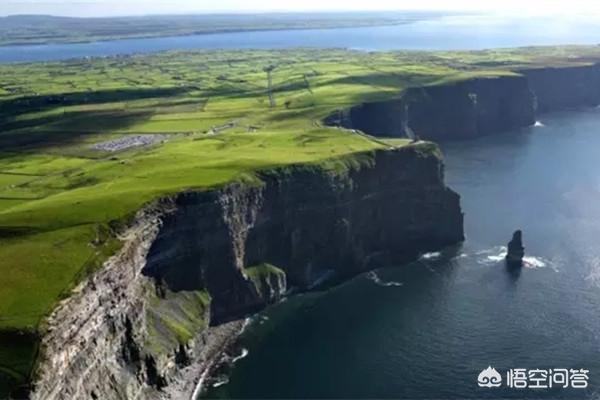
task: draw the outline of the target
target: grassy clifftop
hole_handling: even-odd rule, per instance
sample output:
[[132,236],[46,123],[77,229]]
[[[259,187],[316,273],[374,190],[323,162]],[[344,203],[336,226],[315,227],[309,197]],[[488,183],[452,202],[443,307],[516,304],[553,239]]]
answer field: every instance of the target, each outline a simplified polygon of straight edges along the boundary
[[[86,266],[94,266],[116,247],[110,240],[110,222],[122,220],[153,198],[185,189],[214,187],[235,179],[243,179],[262,169],[294,163],[321,162],[331,158],[385,147],[384,143],[350,132],[323,127],[319,120],[336,109],[361,102],[397,97],[407,87],[437,84],[455,80],[513,74],[515,69],[548,65],[576,65],[588,63],[600,56],[599,47],[558,47],[459,53],[445,52],[368,53],[339,50],[301,50],[164,53],[159,55],[79,60],[60,63],[8,65],[0,66],[0,270],[6,283],[0,290],[0,328],[33,329],[59,296]],[[131,144],[141,138],[155,143],[137,148]]]
[[[236,179],[255,179],[256,171],[300,163],[331,165],[332,158],[349,157],[389,146],[407,146],[408,140],[378,141],[357,133],[323,126],[320,121],[335,110],[361,102],[396,98],[408,87],[431,85],[472,78],[515,74],[514,70],[544,66],[584,65],[600,58],[599,47],[560,47],[461,53],[368,53],[339,50],[215,51],[80,60],[58,63],[0,65],[0,276],[0,331],[36,331],[41,320],[78,279],[97,266],[120,245],[114,237],[115,228],[151,199],[184,190],[213,188]],[[9,370],[13,362],[0,360],[0,367]]]
[[[58,297],[85,270],[96,265],[117,246],[111,239],[111,222],[123,220],[153,198],[181,190],[214,187],[235,179],[251,178],[255,171],[288,164],[325,162],[329,159],[385,147],[386,143],[346,131],[321,126],[320,119],[337,109],[361,102],[398,97],[404,88],[472,78],[514,74],[515,69],[548,65],[583,65],[600,56],[599,47],[558,47],[459,53],[445,52],[368,53],[339,50],[301,50],[164,53],[159,55],[77,60],[61,63],[0,65],[0,268],[5,283],[0,289],[0,328],[35,329],[42,315],[48,312]],[[154,144],[138,147],[131,144],[141,138]]]

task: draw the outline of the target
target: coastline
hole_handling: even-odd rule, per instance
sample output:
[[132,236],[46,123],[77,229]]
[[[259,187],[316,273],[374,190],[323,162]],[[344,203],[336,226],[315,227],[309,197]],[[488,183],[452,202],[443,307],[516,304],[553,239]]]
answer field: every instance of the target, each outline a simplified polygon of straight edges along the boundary
[[421,21],[433,19],[431,18],[407,21],[385,22],[380,22],[369,24],[347,25],[329,25],[310,27],[296,27],[250,28],[246,29],[242,28],[223,29],[219,29],[212,31],[196,31],[181,33],[167,33],[163,34],[157,33],[153,34],[151,33],[139,35],[123,36],[100,38],[80,39],[60,41],[32,42],[21,42],[17,41],[7,42],[0,42],[0,49],[14,47],[32,47],[54,45],[64,45],[87,44],[105,43],[118,42],[130,40],[153,39],[162,39],[181,38],[193,36],[201,36],[238,33],[271,32],[290,31],[330,30],[347,29],[351,29],[395,26],[412,24]]
[[234,345],[238,338],[243,332],[248,323],[248,318],[230,322],[225,324],[210,328],[209,332],[205,332],[201,334],[204,340],[204,348],[197,358],[186,367],[181,370],[172,383],[168,386],[168,390],[165,394],[165,398],[176,399],[189,399],[193,400],[197,399],[204,389],[204,383],[214,369],[219,363],[223,354]]
[[[189,262],[181,262],[179,267],[163,261],[173,255],[170,250],[187,257],[191,251],[200,251],[204,248],[211,249],[210,258],[202,268],[213,275],[212,288],[214,310],[218,311],[219,322],[229,317],[236,318],[247,315],[248,310],[270,303],[272,295],[261,298],[264,292],[257,290],[260,285],[239,279],[238,272],[256,267],[258,263],[274,260],[276,265],[283,267],[292,279],[291,284],[311,282],[311,276],[314,272],[310,263],[301,262],[279,250],[290,248],[310,261],[323,255],[323,250],[313,252],[317,248],[313,242],[321,242],[320,235],[333,225],[340,227],[334,233],[341,238],[330,247],[343,252],[352,247],[346,239],[355,237],[344,233],[344,228],[353,224],[333,224],[323,219],[345,210],[348,205],[356,205],[356,211],[350,214],[360,226],[355,231],[362,234],[365,229],[372,227],[373,218],[362,214],[365,207],[360,205],[359,201],[395,194],[407,205],[400,209],[413,209],[419,197],[433,198],[427,193],[433,183],[438,188],[444,165],[430,164],[431,173],[420,178],[411,175],[411,171],[423,171],[416,163],[434,150],[423,144],[412,145],[410,151],[415,157],[408,157],[406,165],[394,165],[384,162],[383,169],[375,168],[379,163],[369,158],[359,162],[362,158],[351,160],[357,163],[351,170],[357,179],[349,180],[345,173],[331,175],[318,173],[312,168],[286,170],[270,173],[265,187],[233,185],[226,190],[214,194],[189,193],[173,199],[169,205],[178,205],[168,212],[157,217],[161,221],[147,221],[149,230],[156,234],[155,229],[160,231],[161,240],[147,260],[151,268],[143,269],[144,274],[154,279],[140,285],[139,292],[148,295],[151,313],[149,321],[159,311],[177,311],[180,307],[167,307],[171,304],[195,307],[205,312],[208,307],[195,297],[187,296],[185,289],[206,290],[205,282],[199,281],[191,288],[189,276],[195,276],[186,268],[196,265],[197,257]],[[545,109],[560,109],[567,106],[597,102],[597,93],[592,89],[588,92],[578,89],[583,86],[594,88],[599,66],[592,64],[559,69],[549,67],[539,70],[519,71],[523,74],[531,73],[535,80],[535,87],[554,90],[537,90],[536,102]],[[474,102],[468,87],[454,83],[442,92],[435,92],[436,96],[427,96],[434,101],[419,103],[427,115],[435,115],[431,110],[443,111],[450,105],[455,105],[457,101],[441,101],[449,98],[464,100],[464,126],[486,127],[495,125],[486,123],[495,119],[483,119],[482,115],[490,118],[489,113],[478,113],[487,109],[506,109],[502,107],[485,107],[486,104],[495,105],[513,104],[516,98],[532,106],[533,100],[525,88],[523,79],[509,80],[519,84],[513,88],[515,96],[508,96],[497,90],[489,90],[488,83],[495,82],[494,86],[510,88],[505,79],[485,80],[486,85],[482,86],[479,78],[475,94],[479,102]],[[142,363],[129,357],[133,349],[138,353],[151,347],[144,338],[156,339],[155,331],[148,332],[148,328],[154,328],[151,322],[148,326],[143,319],[136,321],[140,308],[132,303],[132,313],[127,312],[114,318],[117,324],[123,324],[124,351],[128,356],[118,360],[138,366],[147,379],[144,386],[160,388],[176,379],[177,373],[167,376],[175,366],[187,366],[188,360],[182,363],[176,361],[183,351],[181,346],[171,346],[167,357],[165,352],[154,358],[149,355]],[[242,328],[236,320],[231,326],[223,329],[209,328],[205,332],[215,338],[203,338],[199,334],[200,342],[215,340],[201,349],[193,368],[186,369],[192,379],[187,383],[182,383],[188,392],[199,392],[209,373],[198,373],[202,368],[210,369],[214,366],[223,350],[237,338]],[[407,175],[404,179],[417,180],[410,185],[416,190],[396,193],[397,188],[406,188],[406,182],[385,182],[380,173],[389,173],[396,178],[396,171],[406,171]],[[284,232],[290,231],[291,247],[287,242],[280,245],[271,233],[283,231],[280,225],[273,225],[273,215],[282,215],[277,224],[284,223]],[[521,118],[520,114],[514,113],[515,125],[534,123],[535,114],[527,113],[526,118]],[[317,182],[322,189],[318,198],[303,198],[307,187],[313,188]],[[203,233],[208,230],[214,232],[216,226],[222,234],[218,243],[209,242]],[[295,220],[290,221],[289,211],[295,209],[316,214],[312,219],[299,214]],[[184,222],[189,220],[188,216],[202,216],[196,221],[211,222],[206,228],[195,224],[185,226]],[[150,304],[155,298],[153,294],[162,296],[167,308],[159,310],[151,308],[157,303]],[[170,295],[165,298],[165,284],[172,284],[173,293],[181,293],[179,300],[168,303],[175,297]],[[245,296],[231,297],[227,295],[231,281],[240,283],[234,292]],[[228,265],[236,268],[226,271],[231,276],[220,276],[223,271],[210,268],[218,265]],[[222,246],[233,254],[225,261],[217,259],[223,252],[217,250]],[[494,130],[477,129],[472,131],[474,136],[502,132]],[[111,314],[111,319],[103,321],[101,315],[96,321],[107,326],[89,328],[101,330],[112,325],[103,322],[113,323]],[[421,218],[416,218],[417,227],[422,228],[423,221],[436,220],[428,214]],[[312,231],[313,226],[304,227],[307,220],[324,222]],[[364,250],[377,257],[366,259],[377,261],[381,252],[371,252],[371,245]],[[333,212],[329,206],[324,214],[323,203],[334,204]],[[324,267],[332,262],[325,259],[317,264]],[[185,280],[172,279],[180,274],[188,276]],[[397,214],[397,207],[393,207],[393,212],[383,213],[388,216]],[[565,82],[565,88],[556,88],[556,82]],[[332,253],[331,259],[336,261],[344,258]],[[559,103],[555,101],[558,92],[564,99]],[[366,236],[362,243],[375,236],[378,232]],[[357,259],[365,260],[361,254],[350,254]],[[166,333],[172,337],[178,332],[174,329]],[[298,245],[298,237],[304,239],[303,246]],[[502,95],[498,101],[489,94]],[[368,122],[382,120],[379,118],[367,118]],[[123,291],[130,300],[138,296],[128,296],[128,290]],[[196,321],[191,320],[189,326],[195,328]],[[137,336],[132,334],[132,328],[138,329]],[[264,276],[270,280],[278,274]],[[380,184],[370,186],[377,180],[382,180]],[[387,226],[387,219],[382,219],[381,223]],[[74,363],[86,362],[75,358]],[[367,202],[366,207],[378,205]],[[197,236],[190,239],[190,231]],[[107,340],[114,340],[107,332]],[[354,189],[364,186],[359,193]],[[399,247],[393,244],[388,247],[394,249]],[[181,248],[172,248],[176,242]],[[337,178],[332,186],[331,177]],[[437,227],[429,230],[435,234]],[[208,214],[215,219],[206,219]],[[395,228],[404,224],[395,223]],[[275,285],[281,290],[284,285]],[[358,269],[364,267],[356,263]],[[404,126],[400,120],[398,126]],[[348,192],[339,192],[343,188]],[[233,258],[235,265],[230,265]],[[304,236],[300,236],[297,231],[301,232]],[[287,266],[293,263],[298,266]],[[340,197],[339,193],[347,193]],[[435,200],[432,205],[439,204]],[[393,100],[389,105],[394,106]],[[411,118],[413,122],[419,121]]]

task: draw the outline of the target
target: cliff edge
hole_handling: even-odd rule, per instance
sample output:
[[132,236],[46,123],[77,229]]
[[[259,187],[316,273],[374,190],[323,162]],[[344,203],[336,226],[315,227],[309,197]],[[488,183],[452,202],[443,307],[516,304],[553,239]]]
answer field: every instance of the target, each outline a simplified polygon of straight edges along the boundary
[[543,113],[579,107],[600,105],[600,64],[592,64],[583,66],[532,68],[515,70],[513,75],[470,79],[438,85],[409,88],[404,91],[399,98],[384,101],[363,103],[334,113],[325,118],[324,124],[359,130],[374,136],[389,137],[417,137],[429,140],[442,141],[466,139],[505,132],[515,128],[526,127],[534,124],[538,115]]
[[278,300],[290,286],[305,291],[325,275],[344,279],[374,268],[412,260],[421,253],[463,241],[463,218],[458,195],[445,186],[442,161],[436,146],[428,142],[399,148],[359,154],[324,165],[303,165],[266,171],[257,180],[232,184],[210,191],[189,191],[161,200],[139,212],[123,238],[125,246],[57,308],[49,320],[49,328],[44,340],[32,399],[111,398],[175,398],[192,393],[181,380],[191,380],[186,366],[194,364],[205,370],[241,327],[240,318]]

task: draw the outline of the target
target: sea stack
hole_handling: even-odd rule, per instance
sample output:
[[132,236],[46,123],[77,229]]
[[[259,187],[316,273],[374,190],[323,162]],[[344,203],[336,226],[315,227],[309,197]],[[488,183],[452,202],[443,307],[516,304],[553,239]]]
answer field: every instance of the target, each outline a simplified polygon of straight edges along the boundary
[[524,248],[522,242],[522,230],[518,230],[513,233],[512,240],[508,244],[508,249],[506,257],[506,261],[508,265],[513,266],[522,266],[524,254]]

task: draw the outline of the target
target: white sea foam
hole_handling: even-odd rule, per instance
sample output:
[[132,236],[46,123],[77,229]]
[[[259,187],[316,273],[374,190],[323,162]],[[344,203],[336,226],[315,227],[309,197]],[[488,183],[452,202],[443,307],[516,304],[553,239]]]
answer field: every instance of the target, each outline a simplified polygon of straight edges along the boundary
[[391,281],[386,282],[381,280],[381,279],[378,274],[374,271],[370,271],[367,275],[367,278],[374,282],[376,284],[380,286],[387,287],[394,287],[392,286],[398,287],[403,286],[403,283],[399,282]]
[[200,377],[200,378],[192,395],[192,400],[195,400],[199,398],[200,394],[201,393],[204,386],[204,383],[207,378],[210,371],[210,368],[205,368],[205,369]]
[[[193,393],[191,399],[194,400],[198,399],[203,389],[205,381],[206,381],[210,373],[213,362],[205,368],[197,383]],[[235,357],[232,361],[233,363],[240,359],[246,357],[249,351],[244,348],[240,356]],[[239,335],[244,331],[251,321],[251,318],[246,318],[238,334]]]
[[[490,249],[480,251],[476,253],[479,256],[478,261],[479,264],[488,265],[496,264],[501,262],[505,260],[507,253],[507,248],[504,246],[497,246]],[[523,259],[523,265],[524,267],[533,269],[546,267],[549,262],[540,257],[532,256],[525,256]]]
[[225,377],[225,378],[219,380],[212,384],[212,387],[215,388],[219,387],[228,383],[229,383],[229,379]]
[[249,355],[249,351],[245,348],[242,348],[242,350],[241,354],[235,357],[231,360],[232,365],[233,364]]
[[425,260],[430,260],[439,258],[441,255],[441,253],[439,252],[429,252],[431,253],[426,253],[422,255],[421,255],[420,259]]
[[244,321],[240,330],[238,334],[239,335],[241,335],[249,325],[252,321],[253,320],[249,317],[247,317]]
[[534,127],[544,127],[545,125],[540,121],[536,121],[534,125]]
[[507,248],[504,246],[497,246],[490,249],[483,250],[476,253],[479,257],[478,259],[478,263],[487,265],[491,264],[495,264],[505,259],[507,252]]
[[523,266],[529,268],[533,268],[531,269],[546,267],[546,264],[547,265],[545,261],[538,257],[530,256],[525,256],[523,259]]
[[592,266],[590,274],[585,278],[586,281],[590,281],[591,282],[595,285],[600,287],[600,256],[599,258],[595,258],[590,261],[590,265]]

